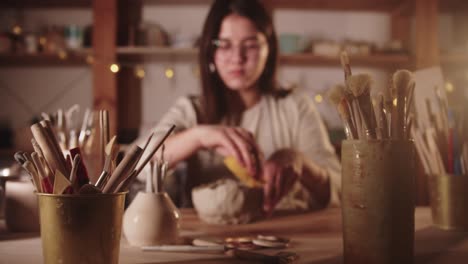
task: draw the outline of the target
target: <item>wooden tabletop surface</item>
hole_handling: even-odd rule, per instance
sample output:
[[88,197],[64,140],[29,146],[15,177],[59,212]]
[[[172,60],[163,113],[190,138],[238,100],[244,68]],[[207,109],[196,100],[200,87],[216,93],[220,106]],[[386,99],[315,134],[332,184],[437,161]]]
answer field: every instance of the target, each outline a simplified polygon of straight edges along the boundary
[[[181,236],[190,238],[201,237],[224,237],[264,234],[269,234],[287,237],[291,239],[290,247],[281,251],[296,252],[300,257],[297,263],[328,264],[342,263],[342,239],[341,214],[339,209],[328,209],[323,211],[289,215],[276,215],[271,218],[250,224],[225,226],[210,225],[200,222],[193,210],[182,210]],[[462,233],[443,231],[431,226],[430,208],[417,208],[415,220],[416,224],[415,245],[415,263],[435,264],[440,263],[466,263],[468,259],[468,233]],[[131,246],[122,238],[120,253],[120,263],[136,263],[140,264],[161,263],[169,263],[173,264],[184,263],[259,263],[257,262],[243,262],[221,253],[178,253],[156,252],[144,252],[137,248]],[[4,228],[0,230],[0,263],[43,263],[41,243],[39,234],[9,233]],[[274,254],[278,252],[273,250],[256,251],[267,254]]]

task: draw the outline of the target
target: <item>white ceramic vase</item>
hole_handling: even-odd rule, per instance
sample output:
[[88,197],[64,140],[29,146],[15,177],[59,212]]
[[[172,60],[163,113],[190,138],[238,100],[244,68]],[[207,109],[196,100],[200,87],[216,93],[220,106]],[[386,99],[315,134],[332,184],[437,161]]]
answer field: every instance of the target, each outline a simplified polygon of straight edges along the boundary
[[166,192],[154,193],[139,192],[125,212],[123,220],[123,231],[128,242],[134,246],[145,246],[154,245],[173,244],[177,242],[179,229],[179,212]]

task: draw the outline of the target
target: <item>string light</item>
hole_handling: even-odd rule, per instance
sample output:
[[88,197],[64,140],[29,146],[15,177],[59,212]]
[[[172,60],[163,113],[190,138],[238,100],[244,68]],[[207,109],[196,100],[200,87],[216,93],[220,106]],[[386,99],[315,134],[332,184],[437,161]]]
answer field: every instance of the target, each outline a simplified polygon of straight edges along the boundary
[[16,35],[21,35],[23,30],[22,30],[21,26],[17,25],[15,25],[12,30],[12,32]]
[[171,68],[167,68],[165,71],[165,75],[168,79],[172,79],[174,76],[174,70]]
[[445,88],[448,93],[450,93],[454,91],[454,87],[452,83],[450,82],[446,82],[445,84]]
[[323,96],[320,94],[316,94],[314,98],[317,103],[321,103],[323,100]]
[[116,73],[119,72],[120,68],[118,64],[115,63],[110,65],[110,70],[112,73]]

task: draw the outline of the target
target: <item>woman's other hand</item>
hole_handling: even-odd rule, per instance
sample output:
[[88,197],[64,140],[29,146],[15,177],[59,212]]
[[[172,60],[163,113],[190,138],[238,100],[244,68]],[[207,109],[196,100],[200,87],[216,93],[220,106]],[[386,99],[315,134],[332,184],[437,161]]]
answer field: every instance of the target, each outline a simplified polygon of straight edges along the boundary
[[261,159],[262,155],[259,149],[252,133],[240,127],[236,127],[217,125],[201,125],[196,127],[195,127],[198,143],[200,148],[213,149],[223,156],[233,156],[253,175],[258,175],[260,172]]
[[321,207],[325,207],[328,203],[330,198],[330,184],[328,172],[311,160],[303,156],[303,154],[292,149],[283,149],[276,152],[264,163],[263,168],[264,194],[264,210],[267,214],[271,214],[276,205],[291,189],[296,181],[298,180],[310,191],[314,198]]
[[302,160],[299,154],[292,150],[285,149],[276,152],[264,163],[262,176],[264,183],[264,201],[263,210],[270,215],[276,205],[290,190],[302,173]]

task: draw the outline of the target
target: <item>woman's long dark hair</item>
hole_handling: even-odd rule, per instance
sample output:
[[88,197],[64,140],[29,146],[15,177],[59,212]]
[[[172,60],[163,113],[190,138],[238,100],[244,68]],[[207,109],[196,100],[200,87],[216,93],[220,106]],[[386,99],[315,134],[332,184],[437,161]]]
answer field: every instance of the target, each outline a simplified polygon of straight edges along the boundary
[[224,117],[228,124],[236,125],[240,122],[240,118],[243,107],[239,106],[240,99],[238,93],[227,88],[216,72],[210,72],[210,65],[214,60],[215,48],[211,42],[218,37],[222,22],[225,17],[233,13],[245,17],[253,22],[259,32],[265,35],[269,48],[269,52],[264,70],[257,83],[261,94],[275,93],[276,81],[276,72],[278,56],[277,38],[270,15],[262,4],[257,0],[215,0],[211,7],[204,25],[200,42],[199,62],[200,68],[202,90],[201,103],[201,114],[200,123],[211,124],[219,123]]

